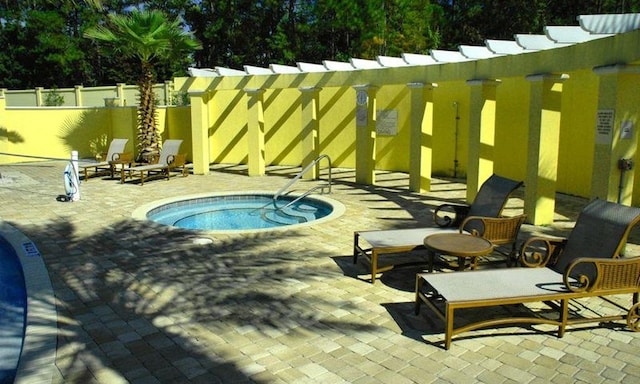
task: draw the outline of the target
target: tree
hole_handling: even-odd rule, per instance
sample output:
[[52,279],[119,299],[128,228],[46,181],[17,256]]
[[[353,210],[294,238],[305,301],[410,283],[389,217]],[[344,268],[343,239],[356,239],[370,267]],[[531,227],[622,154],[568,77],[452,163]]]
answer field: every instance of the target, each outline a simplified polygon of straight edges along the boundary
[[157,129],[156,116],[156,103],[153,90],[153,85],[155,81],[154,64],[159,61],[168,61],[180,59],[201,48],[200,43],[183,27],[178,19],[171,21],[159,10],[142,10],[134,9],[128,14],[109,14],[107,24],[98,26],[86,31],[84,36],[90,39],[107,43],[111,51],[125,57],[137,59],[140,65],[140,76],[138,82],[139,91],[137,147],[140,159],[150,161],[159,154],[160,140]]

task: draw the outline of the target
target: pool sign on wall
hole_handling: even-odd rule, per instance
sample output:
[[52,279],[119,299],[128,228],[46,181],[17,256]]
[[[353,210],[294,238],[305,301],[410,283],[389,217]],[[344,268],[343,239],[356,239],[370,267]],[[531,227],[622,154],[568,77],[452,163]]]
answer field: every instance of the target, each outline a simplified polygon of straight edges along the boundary
[[614,120],[614,109],[597,110],[596,127],[596,144],[610,144],[612,141],[612,136]]
[[398,125],[398,110],[378,110],[376,114],[376,131],[377,135],[393,136],[397,135]]

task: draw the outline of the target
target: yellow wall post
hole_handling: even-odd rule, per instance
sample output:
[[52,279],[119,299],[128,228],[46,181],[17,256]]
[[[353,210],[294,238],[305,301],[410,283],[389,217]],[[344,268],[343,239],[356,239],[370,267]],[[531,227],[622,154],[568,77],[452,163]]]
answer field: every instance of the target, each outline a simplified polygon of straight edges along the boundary
[[496,87],[500,84],[500,80],[490,79],[476,79],[467,81],[470,88],[469,115],[469,141],[467,175],[467,185],[466,198],[468,202],[473,202],[481,184],[494,173],[494,159],[496,108]]
[[356,90],[356,172],[356,183],[368,185],[375,185],[376,144],[376,95],[378,88],[374,86],[366,85],[352,87]]
[[83,100],[82,96],[83,86],[81,85],[76,85],[74,89],[75,101],[75,106],[79,106],[77,107],[83,106]]
[[[302,116],[302,168],[306,167],[319,157],[319,123],[318,119],[319,101],[319,93],[322,88],[314,87],[299,88],[302,94],[301,112]],[[308,170],[302,177],[305,179],[312,179],[314,180],[318,178],[318,167],[316,166]]]
[[629,114],[629,110],[637,106],[638,78],[637,74],[640,74],[640,66],[634,66],[620,64],[594,68],[594,72],[599,76],[598,109],[595,127],[595,139],[591,191],[591,197],[613,201],[629,205],[632,201],[634,178],[634,170],[620,170],[617,162],[622,159],[633,160],[636,154],[637,138],[636,132],[638,116],[634,113]]
[[125,89],[126,83],[117,83],[116,90],[118,101],[118,105],[121,106],[126,106],[125,91]]
[[7,128],[5,128],[6,124],[6,99],[4,95],[4,92],[0,92],[0,152],[8,152],[9,132]]
[[44,88],[42,87],[36,87],[35,90],[36,102],[36,106],[42,106],[44,105],[43,94]]
[[535,225],[544,225],[553,223],[555,208],[555,201],[560,132],[562,88],[562,82],[570,77],[565,74],[540,74],[525,77],[530,83],[529,118],[529,134],[527,156],[527,175],[525,183],[525,193],[524,210],[528,217],[528,221]]
[[434,108],[433,101],[433,90],[438,84],[424,83],[416,83],[407,83],[411,93],[410,142],[410,154],[409,187],[410,191],[422,193],[430,191],[432,166],[432,160],[433,112]]
[[207,174],[209,171],[210,156],[209,145],[209,121],[208,102],[210,98],[210,94],[206,91],[198,90],[188,92],[190,100],[191,127],[192,143],[192,152],[193,174]]
[[249,96],[247,108],[248,116],[248,172],[249,176],[261,176],[265,174],[266,161],[265,158],[265,134],[264,111],[263,101],[264,89],[245,89],[246,94]]

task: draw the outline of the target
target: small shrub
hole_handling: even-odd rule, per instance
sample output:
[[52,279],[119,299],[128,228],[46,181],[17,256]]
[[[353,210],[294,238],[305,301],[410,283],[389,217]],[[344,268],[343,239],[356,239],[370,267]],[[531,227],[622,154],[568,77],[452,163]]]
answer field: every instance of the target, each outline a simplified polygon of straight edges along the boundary
[[50,91],[46,93],[44,100],[44,106],[60,106],[64,105],[64,96],[59,93],[57,89],[58,88],[53,87]]
[[171,104],[177,106],[186,106],[190,104],[190,102],[189,95],[185,92],[173,92],[171,99]]

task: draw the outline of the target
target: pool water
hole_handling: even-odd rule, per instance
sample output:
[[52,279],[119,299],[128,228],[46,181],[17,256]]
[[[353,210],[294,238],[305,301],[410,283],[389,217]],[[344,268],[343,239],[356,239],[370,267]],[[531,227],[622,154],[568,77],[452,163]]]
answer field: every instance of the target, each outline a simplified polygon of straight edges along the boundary
[[333,209],[331,205],[323,201],[307,197],[293,203],[295,196],[281,196],[274,202],[272,195],[238,195],[214,196],[184,200],[163,205],[147,212],[147,218],[158,223],[188,229],[221,230],[237,230],[266,229],[310,222],[327,216],[332,213]]
[[25,329],[27,297],[24,278],[21,264],[14,249],[1,235],[0,238],[0,361],[0,383],[13,383],[21,353]]

